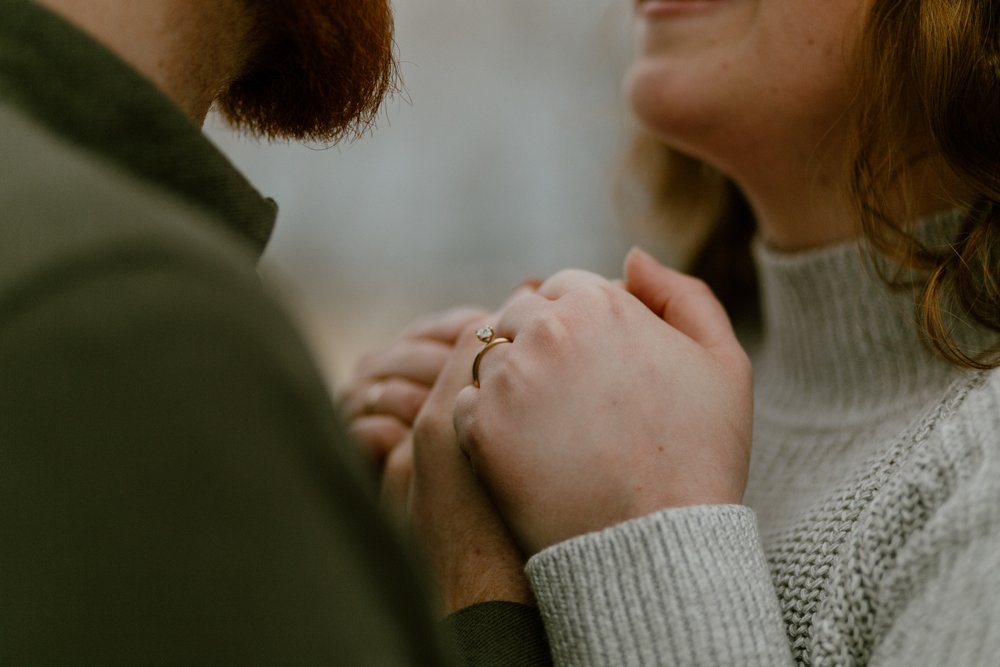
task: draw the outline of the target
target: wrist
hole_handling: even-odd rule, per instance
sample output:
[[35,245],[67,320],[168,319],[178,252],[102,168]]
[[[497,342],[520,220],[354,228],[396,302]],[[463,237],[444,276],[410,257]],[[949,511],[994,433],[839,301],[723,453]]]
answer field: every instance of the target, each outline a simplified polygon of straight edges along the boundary
[[526,559],[504,526],[499,523],[490,530],[483,530],[483,522],[466,524],[467,530],[454,530],[434,541],[444,548],[429,551],[441,610],[446,614],[483,602],[502,601],[534,605],[534,597],[524,571]]
[[467,559],[451,572],[441,584],[440,589],[441,606],[445,616],[478,603],[497,601],[512,602],[536,607],[535,599],[523,570],[524,564],[520,559],[517,563],[498,562],[494,559],[472,557]]

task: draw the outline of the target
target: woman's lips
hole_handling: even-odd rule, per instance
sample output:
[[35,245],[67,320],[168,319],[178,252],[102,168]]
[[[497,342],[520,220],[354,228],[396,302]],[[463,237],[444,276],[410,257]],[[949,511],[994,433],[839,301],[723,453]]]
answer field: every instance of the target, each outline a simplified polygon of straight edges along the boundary
[[637,14],[649,18],[679,16],[700,13],[710,9],[722,0],[638,0]]

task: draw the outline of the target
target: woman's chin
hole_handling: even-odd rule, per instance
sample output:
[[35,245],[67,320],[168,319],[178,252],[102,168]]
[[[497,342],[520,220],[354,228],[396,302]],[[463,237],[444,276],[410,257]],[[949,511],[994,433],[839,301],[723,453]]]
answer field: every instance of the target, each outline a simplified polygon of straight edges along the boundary
[[623,91],[636,121],[646,131],[685,153],[700,154],[699,145],[707,139],[713,128],[718,129],[720,125],[718,111],[709,100],[699,97],[697,87],[682,85],[681,76],[673,76],[659,67],[637,62],[629,69],[623,82]]

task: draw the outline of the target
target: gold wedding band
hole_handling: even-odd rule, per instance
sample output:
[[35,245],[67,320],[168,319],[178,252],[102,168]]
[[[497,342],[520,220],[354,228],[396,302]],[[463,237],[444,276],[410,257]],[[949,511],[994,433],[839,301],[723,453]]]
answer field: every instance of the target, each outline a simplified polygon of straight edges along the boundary
[[364,410],[364,415],[372,415],[376,414],[377,404],[384,394],[386,390],[386,386],[384,382],[376,382],[369,387],[365,395]]
[[[477,336],[482,340],[486,338],[484,347],[479,351],[474,360],[472,369],[473,387],[480,388],[479,373],[480,362],[483,356],[487,351],[496,346],[505,343],[512,343],[513,341],[504,337],[498,337],[494,338],[492,327],[488,327],[489,331],[489,336],[480,336],[478,331]],[[484,327],[480,332],[486,332]]]

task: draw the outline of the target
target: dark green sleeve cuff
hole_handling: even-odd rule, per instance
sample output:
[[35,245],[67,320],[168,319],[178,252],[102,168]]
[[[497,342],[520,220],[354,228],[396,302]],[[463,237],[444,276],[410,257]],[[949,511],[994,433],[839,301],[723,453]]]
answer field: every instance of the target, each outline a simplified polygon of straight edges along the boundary
[[466,665],[478,667],[539,667],[552,665],[548,643],[539,611],[534,607],[512,602],[493,601],[481,603],[467,607],[448,616],[444,621],[445,628],[453,637],[458,650]]

